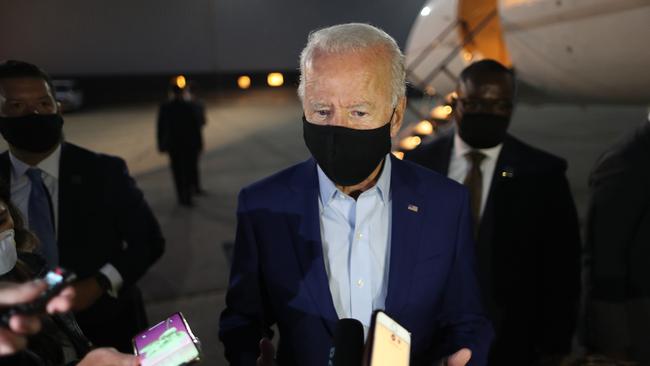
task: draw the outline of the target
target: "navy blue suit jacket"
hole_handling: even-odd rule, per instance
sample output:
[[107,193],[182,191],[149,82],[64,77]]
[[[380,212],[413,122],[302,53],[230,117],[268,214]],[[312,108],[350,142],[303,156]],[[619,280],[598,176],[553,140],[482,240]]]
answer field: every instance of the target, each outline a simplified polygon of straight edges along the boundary
[[[220,338],[224,344],[226,357],[232,365],[254,365],[259,352],[258,345],[261,337],[270,335],[270,325],[277,324],[281,336],[277,356],[280,365],[326,365],[334,328],[338,319],[329,289],[321,243],[318,201],[319,190],[316,163],[310,159],[243,189],[239,196],[237,236],[226,304],[220,323]],[[471,234],[468,195],[464,187],[429,170],[393,158],[391,182],[392,214],[391,248],[386,313],[412,332],[411,365],[430,365],[438,358],[464,347],[470,348],[474,353],[472,365],[483,365],[492,336],[492,328],[484,315],[474,267],[474,246]]]

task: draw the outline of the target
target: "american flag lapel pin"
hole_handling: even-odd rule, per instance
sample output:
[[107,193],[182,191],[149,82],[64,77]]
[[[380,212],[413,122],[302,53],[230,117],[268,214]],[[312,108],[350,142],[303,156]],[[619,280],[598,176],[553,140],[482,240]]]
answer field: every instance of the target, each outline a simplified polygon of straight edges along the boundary
[[408,210],[412,211],[417,213],[419,209],[418,206],[411,204],[408,205]]

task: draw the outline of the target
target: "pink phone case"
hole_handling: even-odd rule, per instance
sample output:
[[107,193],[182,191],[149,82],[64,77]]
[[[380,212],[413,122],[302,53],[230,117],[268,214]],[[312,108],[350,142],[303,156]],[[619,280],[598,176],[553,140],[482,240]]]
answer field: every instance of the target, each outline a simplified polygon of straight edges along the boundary
[[195,362],[200,360],[200,352],[198,346],[198,341],[191,331],[182,313],[178,312],[173,314],[167,319],[136,335],[133,340],[135,354],[141,356],[141,366],[177,366]]

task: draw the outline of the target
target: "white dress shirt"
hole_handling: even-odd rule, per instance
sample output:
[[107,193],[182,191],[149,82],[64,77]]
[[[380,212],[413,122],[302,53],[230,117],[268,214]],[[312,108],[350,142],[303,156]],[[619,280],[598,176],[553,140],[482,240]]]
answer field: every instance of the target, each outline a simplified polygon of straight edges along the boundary
[[502,143],[494,147],[485,149],[474,149],[462,140],[456,131],[454,134],[454,142],[452,150],[448,172],[448,178],[452,179],[462,184],[470,170],[471,166],[465,155],[472,150],[480,151],[486,156],[481,163],[480,168],[482,175],[482,190],[480,216],[482,217],[487,200],[494,172],[498,158],[502,148]]
[[[19,210],[23,216],[25,225],[29,226],[29,198],[31,190],[31,182],[26,173],[31,166],[23,162],[13,155],[10,150],[9,155],[11,163],[11,199],[13,203]],[[43,160],[35,167],[41,170],[43,182],[46,187],[49,194],[54,216],[54,224],[55,230],[58,234],[58,192],[59,166],[61,151],[61,145],[59,145],[56,150]],[[99,270],[111,281],[112,289],[108,290],[109,295],[116,297],[119,290],[123,283],[122,276],[112,264],[107,263]]]
[[386,155],[383,169],[374,187],[360,194],[356,200],[340,191],[318,166],[318,174],[320,191],[319,204],[321,235],[325,266],[328,277],[330,291],[336,312],[339,318],[354,318],[362,322],[366,335],[370,325],[372,312],[377,309],[384,309],[387,291],[388,278],[391,224],[391,207],[390,188],[391,166],[390,156]]

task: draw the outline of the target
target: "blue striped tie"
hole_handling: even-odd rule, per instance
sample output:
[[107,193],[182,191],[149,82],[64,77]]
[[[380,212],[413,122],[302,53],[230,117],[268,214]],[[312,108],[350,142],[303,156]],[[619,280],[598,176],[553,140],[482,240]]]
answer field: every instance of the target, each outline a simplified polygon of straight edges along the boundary
[[41,253],[45,258],[49,267],[53,268],[57,266],[59,260],[55,232],[52,215],[52,210],[50,204],[49,195],[47,192],[41,176],[41,170],[36,168],[29,168],[26,173],[31,182],[31,189],[29,197],[28,209],[29,227],[37,236],[40,242],[40,249]]

